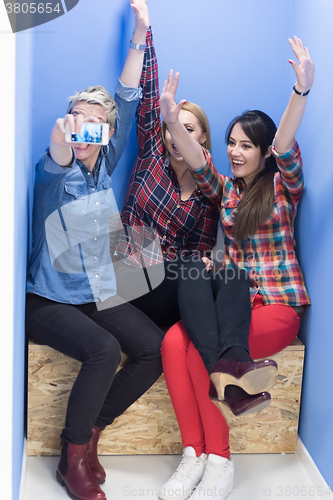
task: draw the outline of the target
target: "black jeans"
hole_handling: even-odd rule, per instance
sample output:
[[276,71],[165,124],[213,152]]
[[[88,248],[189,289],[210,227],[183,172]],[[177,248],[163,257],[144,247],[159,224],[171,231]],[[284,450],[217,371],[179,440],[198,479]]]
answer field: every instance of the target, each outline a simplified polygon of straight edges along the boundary
[[137,308],[150,318],[155,323],[160,326],[171,326],[181,319],[178,302],[178,284],[179,268],[182,263],[181,258],[171,261],[165,261],[164,263],[165,277],[162,283],[157,287],[148,293],[130,302]]
[[238,346],[244,347],[249,353],[248,339],[251,316],[251,307],[248,274],[239,268],[216,272],[213,270],[208,273],[201,259],[196,256],[179,258],[174,261],[165,262],[165,279],[158,287],[147,294],[131,302],[157,324],[161,326],[171,326],[181,319],[189,336],[200,354],[208,371],[229,347]]
[[236,346],[244,347],[249,353],[249,346],[248,342],[251,317],[251,306],[248,274],[239,268],[207,272],[202,261],[188,261],[183,262],[182,275],[178,282],[178,297],[180,313],[187,333],[200,354],[208,371],[228,348]]
[[[91,439],[92,429],[95,425],[103,429],[126,410],[134,402],[155,382],[162,372],[160,353],[160,346],[163,336],[161,330],[145,315],[128,303],[109,309],[98,311],[95,304],[71,305],[55,302],[33,294],[27,294],[26,313],[26,332],[38,341],[83,363],[73,386],[68,403],[65,427],[61,435],[63,443],[84,444]],[[120,359],[120,350],[129,355],[130,360],[117,374],[116,372]]]

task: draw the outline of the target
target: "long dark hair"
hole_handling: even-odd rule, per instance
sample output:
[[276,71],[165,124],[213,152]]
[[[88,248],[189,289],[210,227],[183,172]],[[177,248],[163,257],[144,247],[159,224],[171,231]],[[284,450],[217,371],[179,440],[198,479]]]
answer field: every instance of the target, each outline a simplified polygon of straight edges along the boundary
[[[277,163],[272,154],[265,161],[265,168],[258,173],[250,184],[246,186],[242,199],[239,204],[236,219],[233,228],[233,235],[237,241],[248,238],[256,232],[259,224],[264,224],[272,211],[274,202],[274,175],[277,170]],[[275,135],[277,129],[275,124],[269,116],[261,111],[255,110],[245,112],[241,115],[234,118],[227,128],[225,137],[227,144],[229,144],[230,136],[234,127],[238,122],[241,126],[243,131],[249,138],[255,147],[260,147],[262,158],[266,155]]]

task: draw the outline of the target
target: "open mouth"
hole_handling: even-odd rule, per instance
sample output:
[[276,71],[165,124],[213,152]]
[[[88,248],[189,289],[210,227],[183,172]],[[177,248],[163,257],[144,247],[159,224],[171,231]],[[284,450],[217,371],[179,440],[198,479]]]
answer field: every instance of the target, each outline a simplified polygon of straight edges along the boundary
[[232,165],[234,168],[238,168],[246,164],[245,163],[244,161],[232,160]]
[[177,149],[173,143],[172,145],[172,149],[176,154],[180,154],[178,150]]

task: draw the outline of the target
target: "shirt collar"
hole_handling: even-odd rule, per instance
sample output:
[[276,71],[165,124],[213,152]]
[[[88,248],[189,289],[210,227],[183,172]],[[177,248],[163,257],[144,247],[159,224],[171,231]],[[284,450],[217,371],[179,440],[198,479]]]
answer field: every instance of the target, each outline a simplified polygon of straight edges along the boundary
[[[99,176],[101,165],[103,157],[101,153],[102,152],[100,152],[93,169],[92,171],[93,177],[97,182],[97,180]],[[76,163],[78,164],[80,168],[85,170],[89,170],[87,166],[80,160],[77,160],[76,158]]]

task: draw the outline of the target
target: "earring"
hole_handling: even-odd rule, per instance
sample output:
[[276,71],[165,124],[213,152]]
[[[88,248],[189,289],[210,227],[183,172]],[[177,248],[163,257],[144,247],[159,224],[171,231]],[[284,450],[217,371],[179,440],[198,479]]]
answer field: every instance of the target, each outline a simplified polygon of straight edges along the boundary
[[101,152],[103,156],[107,156],[109,152],[109,144],[108,144],[105,146],[106,145],[102,146],[101,151]]

